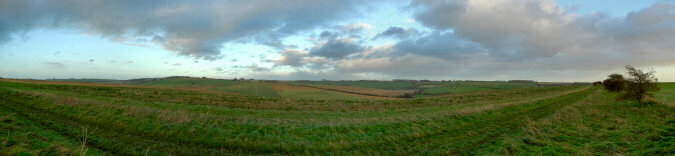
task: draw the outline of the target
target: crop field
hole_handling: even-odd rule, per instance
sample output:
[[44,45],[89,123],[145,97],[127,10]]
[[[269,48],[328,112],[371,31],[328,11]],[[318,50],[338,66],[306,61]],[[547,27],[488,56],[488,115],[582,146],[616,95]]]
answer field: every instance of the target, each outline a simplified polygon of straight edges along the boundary
[[255,81],[239,81],[223,80],[209,79],[187,78],[170,78],[156,81],[152,81],[145,83],[140,84],[145,86],[166,87],[175,88],[194,89],[198,89],[218,91],[236,93],[247,95],[267,97],[280,97],[269,85],[259,82]]
[[347,100],[354,100],[361,99],[360,97],[352,96],[343,93],[324,90],[310,87],[300,86],[289,85],[275,84],[270,84],[275,91],[280,97],[292,99],[303,99],[326,100],[336,100],[340,99]]
[[[236,154],[251,155],[257,154],[272,155],[532,155],[592,155],[600,153],[611,155],[670,155],[675,153],[675,107],[663,104],[658,97],[673,96],[671,84],[662,84],[663,88],[647,107],[642,107],[631,101],[615,101],[617,94],[605,92],[601,87],[582,86],[520,87],[460,92],[415,98],[380,98],[324,90],[317,88],[272,83],[231,81],[225,82],[207,80],[202,82],[175,80],[170,83],[151,81],[139,86],[61,82],[0,80],[0,155],[232,155]],[[235,87],[243,84],[263,87]],[[408,87],[392,87],[396,90]]]
[[401,97],[408,93],[416,97],[421,97],[470,92],[490,90],[508,89],[526,87],[536,87],[538,83],[525,83],[521,82],[519,83],[499,81],[415,81],[411,82],[401,81],[297,81],[290,84],[307,86],[330,90],[367,95],[390,97]]
[[529,87],[535,87],[537,83],[520,83],[502,82],[498,82],[495,81],[491,82],[421,82],[417,84],[423,89],[420,94],[416,95],[416,97],[420,97],[438,95],[457,93],[470,92],[489,90],[510,89],[514,88]]
[[[518,83],[499,81],[409,81],[291,81],[270,83],[262,81],[250,80],[230,80],[199,78],[161,78],[159,79],[114,80],[98,79],[54,79],[51,81],[78,82],[112,84],[136,85],[147,86],[216,91],[240,94],[244,95],[270,97],[300,98],[313,97],[329,97],[329,99],[347,99],[362,98],[403,97],[406,95],[413,97],[422,97],[480,91],[506,89],[528,87],[536,87],[538,83]],[[290,92],[287,88],[285,93],[281,93],[273,87],[280,87],[289,88],[312,88],[324,90],[316,94],[314,89],[313,93],[301,94]]]
[[390,90],[400,90],[413,89],[417,88],[417,87],[414,82],[404,82],[382,81],[305,81],[307,82],[302,82],[300,83],[313,84],[325,85],[346,86],[358,87],[367,88],[383,89]]
[[402,96],[406,94],[412,94],[417,90],[391,90],[371,88],[347,86],[327,85],[309,84],[291,84],[291,85],[307,87],[315,88],[323,90],[347,93],[365,95],[371,96],[382,97],[398,97]]

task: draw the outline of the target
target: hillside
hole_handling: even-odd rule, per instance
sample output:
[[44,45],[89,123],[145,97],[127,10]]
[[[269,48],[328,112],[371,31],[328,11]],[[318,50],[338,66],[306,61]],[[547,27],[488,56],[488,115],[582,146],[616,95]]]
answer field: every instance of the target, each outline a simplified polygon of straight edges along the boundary
[[[46,154],[73,155],[83,153],[82,138],[86,137],[86,155],[195,155],[254,154],[309,155],[315,154],[360,155],[400,155],[417,154],[424,155],[471,154],[490,155],[539,153],[545,155],[559,154],[588,155],[595,153],[618,154],[644,154],[657,155],[672,154],[675,128],[675,107],[654,103],[642,108],[635,103],[614,101],[616,94],[608,93],[598,87],[582,86],[528,87],[470,92],[421,98],[388,100],[384,99],[337,99],[283,98],[283,93],[272,97],[246,95],[216,91],[158,87],[138,87],[122,85],[108,85],[9,81],[1,80],[0,86],[0,129],[8,134],[0,136],[0,155],[25,154]],[[309,92],[320,91],[309,88],[289,88],[294,91]],[[284,93],[290,89],[272,85],[273,90]],[[177,87],[186,84],[180,80],[172,81]],[[662,94],[670,94],[666,88]]]
[[[269,97],[278,97],[282,94],[287,98],[301,98],[292,93],[279,93],[272,87],[295,88],[313,88],[321,90],[323,93],[316,94],[337,95],[334,97],[351,97],[355,95],[358,97],[375,98],[389,97],[393,98],[409,96],[420,97],[462,93],[480,91],[542,86],[558,86],[573,85],[575,84],[562,82],[556,83],[518,82],[494,81],[362,81],[281,81],[249,80],[230,80],[220,79],[200,78],[181,76],[174,76],[165,78],[149,78],[126,80],[84,79],[50,79],[54,81],[59,80],[66,80],[66,82],[84,82],[133,85],[174,88],[206,90],[226,92],[247,95]],[[287,89],[283,91],[291,91]]]

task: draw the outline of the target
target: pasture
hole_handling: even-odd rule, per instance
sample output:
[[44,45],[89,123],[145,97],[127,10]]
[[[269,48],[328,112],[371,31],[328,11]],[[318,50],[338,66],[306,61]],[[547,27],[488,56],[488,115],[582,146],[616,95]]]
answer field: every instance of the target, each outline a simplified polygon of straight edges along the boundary
[[[567,86],[535,87],[521,86],[492,89],[452,92],[417,98],[392,98],[351,94],[317,88],[291,85],[287,83],[267,83],[255,81],[189,80],[178,79],[167,81],[150,81],[139,86],[43,81],[0,80],[0,155],[227,155],[231,154],[312,155],[488,155],[522,155],[531,154],[554,155],[591,155],[595,154],[658,155],[673,154],[675,145],[675,107],[664,105],[657,98],[646,107],[639,107],[635,102],[615,101],[616,94],[604,91],[601,87],[585,86]],[[662,89],[657,96],[673,96],[669,89]],[[445,87],[449,84],[428,84],[424,87]],[[410,89],[406,87],[391,87],[395,90]]]
[[[533,82],[531,83],[496,81],[300,81],[293,84],[301,84],[312,86],[319,86],[321,87],[360,93],[368,95],[396,97],[400,97],[407,93],[417,97],[435,96],[439,95],[459,93],[492,90],[506,89],[526,87],[536,87],[537,83]],[[362,88],[371,88],[369,89],[364,89]]]
[[656,99],[659,100],[661,100],[666,102],[669,104],[674,104],[675,102],[675,83],[660,83],[659,86],[660,90],[654,94]]

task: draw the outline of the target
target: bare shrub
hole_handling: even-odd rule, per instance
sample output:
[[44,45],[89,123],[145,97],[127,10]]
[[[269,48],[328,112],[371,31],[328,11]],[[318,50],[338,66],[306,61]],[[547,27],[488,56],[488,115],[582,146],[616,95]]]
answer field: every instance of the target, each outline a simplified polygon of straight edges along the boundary
[[655,76],[655,72],[652,68],[647,71],[643,71],[627,64],[626,69],[629,76],[626,82],[627,82],[627,86],[625,90],[620,97],[620,99],[633,99],[637,101],[642,106],[642,102],[645,97],[653,97],[653,94],[648,92],[655,91],[659,90],[658,84],[658,80]]

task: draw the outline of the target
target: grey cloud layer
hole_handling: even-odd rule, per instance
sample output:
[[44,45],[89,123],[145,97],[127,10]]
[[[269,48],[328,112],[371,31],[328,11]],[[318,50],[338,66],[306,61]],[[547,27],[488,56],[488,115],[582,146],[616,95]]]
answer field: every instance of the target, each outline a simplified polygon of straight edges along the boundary
[[[380,51],[376,58],[345,60],[340,69],[346,71],[375,72],[395,74],[403,72],[409,75],[424,74],[435,76],[446,74],[475,75],[493,76],[502,73],[506,75],[524,72],[535,73],[550,70],[570,70],[591,71],[616,69],[626,64],[650,66],[659,65],[672,65],[675,57],[675,8],[673,4],[659,3],[628,14],[623,17],[610,17],[601,13],[585,15],[568,13],[558,7],[553,1],[537,0],[504,0],[490,1],[468,0],[466,1],[414,1],[409,5],[416,10],[414,14],[418,22],[434,30],[420,37],[402,40],[386,51]],[[409,70],[396,64],[412,64],[426,69],[424,70]],[[438,70],[436,74],[422,73]],[[427,60],[422,62],[413,60]],[[388,61],[388,65],[381,64]]]
[[294,67],[300,67],[304,66],[307,62],[305,60],[306,57],[309,56],[306,52],[300,50],[288,49],[290,50],[286,50],[281,53],[281,58],[275,61],[275,65],[280,66],[286,65]]
[[[508,59],[531,59],[557,57],[562,55],[575,57],[592,56],[606,52],[626,55],[643,54],[654,56],[668,54],[675,42],[675,6],[671,4],[657,4],[629,14],[625,17],[612,18],[600,13],[588,15],[580,15],[567,13],[562,10],[552,1],[538,0],[524,0],[512,1],[501,0],[492,2],[478,1],[454,1],[449,2],[429,1],[414,1],[411,6],[423,8],[416,13],[416,18],[424,25],[440,30],[453,30],[456,37],[480,44],[492,57]],[[603,59],[600,54],[597,59]]]
[[393,77],[430,77],[445,78],[456,75],[482,77],[502,76],[506,77],[527,74],[534,76],[544,73],[555,74],[547,71],[556,71],[569,78],[579,77],[565,72],[579,71],[584,72],[613,70],[627,64],[642,66],[673,65],[675,58],[675,4],[660,3],[617,17],[611,17],[603,13],[585,14],[569,13],[557,6],[554,1],[540,0],[501,0],[491,1],[469,0],[444,1],[418,0],[410,3],[415,19],[426,27],[431,28],[431,32],[419,32],[415,35],[405,31],[411,29],[393,26],[373,38],[389,37],[400,38],[398,42],[391,46],[381,46],[379,50],[362,50],[354,54],[347,50],[339,50],[344,54],[349,54],[353,56],[346,59],[343,55],[326,57],[340,58],[333,63],[337,71],[343,73],[376,73],[389,75]]
[[463,59],[463,55],[472,55],[479,54],[486,51],[479,44],[465,39],[459,38],[452,33],[433,32],[420,38],[414,39],[410,39],[402,40],[393,46],[396,55],[399,56],[411,53],[418,55],[427,56],[434,56],[443,58],[447,60],[454,60]]
[[310,49],[310,55],[321,56],[326,58],[335,59],[340,59],[344,58],[349,55],[360,52],[365,49],[365,48],[360,45],[352,38],[343,38],[339,39],[332,39],[324,43]]
[[405,28],[394,26],[392,26],[383,32],[377,35],[372,39],[375,39],[389,37],[401,39],[405,39],[416,35],[420,32],[416,29],[412,28]]
[[249,0],[245,1],[233,0],[222,1],[216,0],[183,1],[173,0],[169,1],[155,0],[144,1],[128,0],[65,0],[55,1],[33,0],[0,0],[0,44],[9,41],[13,35],[39,28],[73,28],[115,39],[136,38],[148,38],[169,50],[175,51],[182,55],[211,60],[218,58],[222,44],[234,40],[251,40],[263,44],[278,47],[285,46],[280,42],[279,37],[291,35],[299,31],[311,29],[331,21],[353,17],[361,15],[358,9],[364,2],[348,0],[325,0],[321,1],[305,0],[272,1],[260,0]]
[[[76,0],[0,0],[0,44],[11,40],[12,36],[40,28],[55,29],[76,29],[115,40],[122,39],[144,39],[186,56],[211,60],[219,58],[223,44],[232,41],[253,42],[274,47],[280,52],[281,58],[273,61],[275,66],[284,66],[298,69],[297,74],[318,78],[322,75],[374,73],[399,77],[412,76],[444,76],[451,75],[496,76],[541,73],[551,70],[570,70],[597,71],[619,68],[626,64],[651,66],[658,65],[675,65],[675,4],[659,3],[615,18],[602,13],[574,14],[562,9],[552,0],[412,0],[406,10],[412,12],[414,19],[426,28],[418,29],[393,26],[373,36],[366,36],[364,31],[370,29],[369,25],[361,23],[334,26],[336,21],[362,16],[360,9],[364,7],[364,1],[348,0],[299,0],[275,1],[259,0],[237,1],[200,0],[196,1]],[[309,47],[293,47],[282,42],[284,37],[312,31],[319,27],[329,29],[310,37],[313,44]],[[384,38],[396,40],[390,45],[367,45]],[[275,70],[255,65],[250,70],[262,72],[271,72]],[[321,68],[321,72],[307,72]]]

